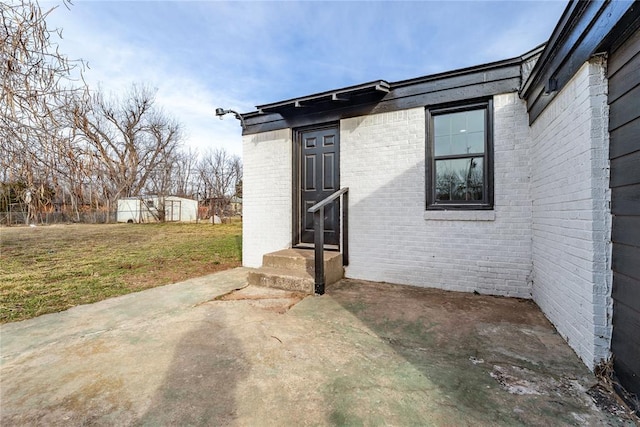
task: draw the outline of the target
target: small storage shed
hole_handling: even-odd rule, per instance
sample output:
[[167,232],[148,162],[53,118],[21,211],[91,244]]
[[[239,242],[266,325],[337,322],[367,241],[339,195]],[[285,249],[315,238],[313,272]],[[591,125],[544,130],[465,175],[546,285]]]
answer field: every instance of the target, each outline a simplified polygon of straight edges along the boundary
[[151,196],[127,197],[118,200],[117,219],[118,222],[138,223],[157,222],[193,222],[197,220],[198,204],[196,200],[172,196],[161,196],[153,195]]

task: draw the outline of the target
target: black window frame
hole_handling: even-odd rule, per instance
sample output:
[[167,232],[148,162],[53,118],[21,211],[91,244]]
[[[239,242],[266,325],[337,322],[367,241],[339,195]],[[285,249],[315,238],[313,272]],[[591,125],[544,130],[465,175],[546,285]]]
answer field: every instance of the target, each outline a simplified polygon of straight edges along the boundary
[[[494,118],[493,113],[493,99],[476,101],[453,105],[436,107],[426,107],[426,210],[492,210],[494,206],[493,138],[494,134],[493,129]],[[466,201],[462,200],[436,200],[435,175],[435,161],[460,158],[480,157],[476,155],[470,156],[451,155],[447,156],[435,156],[434,151],[435,145],[433,120],[435,116],[475,110],[485,110],[485,142],[483,160],[483,199]]]

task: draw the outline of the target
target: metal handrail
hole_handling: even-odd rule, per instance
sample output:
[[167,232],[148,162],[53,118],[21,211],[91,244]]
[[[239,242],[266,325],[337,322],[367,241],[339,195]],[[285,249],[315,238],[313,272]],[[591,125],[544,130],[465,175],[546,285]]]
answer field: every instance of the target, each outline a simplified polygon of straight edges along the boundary
[[349,188],[344,186],[342,189],[338,190],[327,197],[321,201],[308,208],[308,213],[314,213],[321,208],[323,208],[340,196],[348,192]]
[[314,250],[315,272],[315,293],[322,295],[325,291],[324,264],[324,208],[330,203],[340,197],[342,201],[341,205],[342,209],[341,223],[342,227],[341,240],[341,250],[343,257],[343,266],[348,266],[348,187],[344,187],[311,207],[306,211],[314,214]]

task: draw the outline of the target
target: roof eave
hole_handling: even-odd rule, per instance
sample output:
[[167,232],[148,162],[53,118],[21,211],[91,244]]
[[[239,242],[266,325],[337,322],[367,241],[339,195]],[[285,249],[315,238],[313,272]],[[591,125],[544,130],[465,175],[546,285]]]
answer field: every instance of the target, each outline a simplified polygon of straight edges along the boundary
[[352,95],[370,92],[374,92],[382,94],[387,94],[390,90],[390,84],[383,80],[377,80],[371,82],[328,91],[281,101],[274,103],[257,106],[257,113],[261,114],[264,113],[276,112],[283,109],[292,108],[299,108],[322,101],[328,101],[339,102],[348,101]]

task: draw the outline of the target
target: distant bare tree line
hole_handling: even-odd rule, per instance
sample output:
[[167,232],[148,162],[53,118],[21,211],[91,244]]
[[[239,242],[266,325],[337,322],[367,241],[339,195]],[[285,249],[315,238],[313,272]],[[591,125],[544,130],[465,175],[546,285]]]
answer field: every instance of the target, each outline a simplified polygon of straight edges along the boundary
[[81,78],[85,69],[83,61],[72,61],[60,52],[54,40],[61,32],[47,28],[46,19],[53,9],[43,12],[37,1],[11,1],[0,4],[0,151],[0,213],[16,205],[28,214],[28,221],[34,219],[37,212],[65,209],[72,212],[79,218],[82,210],[114,210],[117,198],[149,194],[191,197],[205,201],[211,212],[222,215],[231,198],[241,188],[242,166],[239,158],[219,149],[200,154],[185,148],[185,133],[181,123],[157,106],[155,101],[156,91],[143,84],[133,84],[126,93],[115,96],[106,94],[99,88],[89,88]]

